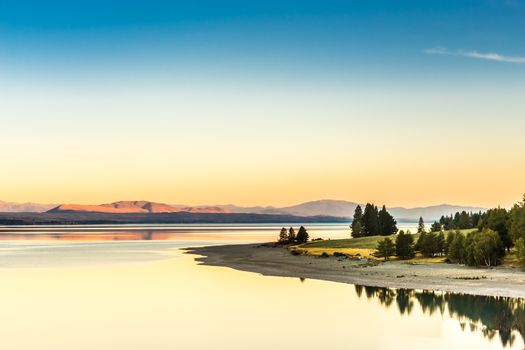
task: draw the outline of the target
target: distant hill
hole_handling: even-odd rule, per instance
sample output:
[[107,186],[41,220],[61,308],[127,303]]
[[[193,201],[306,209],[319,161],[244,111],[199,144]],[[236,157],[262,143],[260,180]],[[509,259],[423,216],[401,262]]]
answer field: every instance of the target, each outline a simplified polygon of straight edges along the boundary
[[229,212],[225,209],[217,207],[195,207],[175,206],[167,204],[144,201],[119,201],[112,203],[97,205],[62,204],[48,211],[50,213],[73,212],[82,212],[105,213],[119,214],[142,213],[175,213],[179,212],[202,213],[225,213]]
[[52,204],[26,203],[17,203],[0,201],[0,212],[43,212],[47,211],[56,206],[56,204]]
[[[240,207],[232,205],[220,206],[227,209],[231,212],[238,213],[252,213],[269,214],[292,215],[302,216],[323,215],[337,217],[352,217],[358,203],[341,200],[319,200],[315,201],[307,202],[292,206],[277,208],[279,207]],[[427,221],[437,220],[443,215],[449,215],[459,211],[475,212],[487,210],[484,208],[443,204],[434,206],[411,208],[396,207],[388,208],[389,212],[398,220],[403,221],[415,221],[422,217]]]
[[[24,212],[77,213],[88,212],[114,214],[142,214],[165,213],[176,213],[180,212],[222,214],[228,213],[237,214],[252,214],[285,215],[305,217],[316,216],[326,216],[344,218],[351,218],[358,203],[354,202],[341,200],[318,200],[285,207],[261,206],[245,207],[233,205],[197,206],[189,206],[178,204],[169,204],[146,201],[120,201],[112,203],[98,205],[64,204],[59,205],[30,203],[10,203],[0,201],[0,212]],[[433,206],[412,208],[394,207],[388,209],[398,221],[414,221],[421,217],[426,221],[438,220],[443,215],[449,215],[459,211],[476,212],[485,210],[484,208],[443,204]]]
[[391,214],[398,220],[417,220],[420,216],[426,221],[431,221],[438,220],[443,215],[450,215],[460,211],[473,212],[485,211],[488,209],[479,207],[459,206],[453,205],[444,204],[426,207],[410,208],[396,207],[388,209]]
[[275,214],[286,215],[309,216],[319,215],[339,217],[352,217],[354,211],[357,205],[357,203],[340,200],[318,200],[316,201],[307,202],[292,206],[284,207],[240,207],[232,205],[222,206],[220,207],[227,208],[230,212],[243,213]]

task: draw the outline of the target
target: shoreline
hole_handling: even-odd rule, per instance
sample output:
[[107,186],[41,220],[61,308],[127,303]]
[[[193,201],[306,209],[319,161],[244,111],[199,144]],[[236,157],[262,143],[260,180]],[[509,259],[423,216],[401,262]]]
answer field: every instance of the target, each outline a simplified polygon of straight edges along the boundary
[[404,289],[428,290],[486,296],[525,298],[525,272],[519,269],[502,267],[490,268],[474,268],[461,265],[442,263],[413,263],[398,261],[376,262],[366,259],[353,259],[338,257],[323,258],[304,255],[292,255],[287,249],[259,243],[255,244],[226,245],[189,248],[184,249],[186,254],[200,255],[194,259],[201,265],[224,267],[247,272],[258,273],[265,276],[270,276],[300,278],[321,280],[374,287]]

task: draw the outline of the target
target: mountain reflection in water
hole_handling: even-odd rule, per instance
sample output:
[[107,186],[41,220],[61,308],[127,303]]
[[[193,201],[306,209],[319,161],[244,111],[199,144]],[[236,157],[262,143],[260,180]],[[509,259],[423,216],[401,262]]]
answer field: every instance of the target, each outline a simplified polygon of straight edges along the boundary
[[356,285],[355,289],[358,296],[378,300],[380,304],[389,308],[395,304],[401,315],[410,315],[416,303],[419,304],[424,314],[432,315],[437,312],[443,315],[448,312],[451,317],[459,320],[463,330],[475,331],[479,329],[487,338],[492,339],[498,335],[503,346],[513,345],[517,335],[523,339],[525,332],[525,300],[518,298],[482,296],[425,291],[371,287]]

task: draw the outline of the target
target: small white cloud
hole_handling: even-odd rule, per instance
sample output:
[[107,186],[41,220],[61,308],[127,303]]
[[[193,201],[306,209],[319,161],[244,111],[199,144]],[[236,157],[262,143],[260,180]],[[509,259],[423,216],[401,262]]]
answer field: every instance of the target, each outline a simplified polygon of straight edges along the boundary
[[427,49],[423,51],[428,54],[457,56],[474,58],[501,62],[521,64],[525,64],[525,56],[507,56],[496,53],[482,53],[475,51],[468,51],[460,50],[452,51],[442,47],[434,47],[436,48]]

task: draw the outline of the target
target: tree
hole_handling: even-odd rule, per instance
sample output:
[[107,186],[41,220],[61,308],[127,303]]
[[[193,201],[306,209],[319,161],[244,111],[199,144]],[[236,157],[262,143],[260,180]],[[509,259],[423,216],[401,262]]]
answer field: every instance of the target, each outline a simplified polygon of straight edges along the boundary
[[509,215],[508,226],[509,234],[515,243],[521,238],[525,239],[525,194],[524,197],[523,202],[516,204],[511,210]]
[[458,263],[462,264],[465,263],[466,257],[466,241],[465,236],[461,233],[456,231],[449,233],[447,237],[447,241],[450,241],[448,248],[447,257],[450,261],[454,263]]
[[417,248],[424,256],[429,257],[433,257],[437,254],[440,253],[439,248],[438,237],[436,233],[423,231],[420,235],[417,244]]
[[418,224],[418,228],[417,233],[421,233],[425,232],[425,226],[424,221],[422,217],[420,217],[419,220]]
[[396,235],[395,250],[395,254],[398,258],[403,259],[409,259],[415,256],[414,242],[412,234],[406,233],[402,230]]
[[461,229],[465,229],[472,228],[472,223],[471,218],[467,212],[466,211],[462,211],[459,215],[458,223],[458,227],[457,228]]
[[293,228],[294,227],[290,227],[288,233],[288,241],[291,245],[292,244],[296,241],[296,237],[295,232]]
[[357,205],[357,206],[354,213],[352,222],[351,227],[352,233],[352,237],[357,238],[357,237],[361,237],[364,235],[362,223],[363,217],[363,213],[362,209],[360,205]]
[[387,211],[385,206],[384,204],[381,210],[378,214],[379,230],[379,234],[384,235],[392,235],[396,233],[397,233],[398,229],[397,227],[397,223],[393,216]]
[[515,243],[516,251],[517,258],[519,263],[521,267],[525,266],[525,241],[524,239],[520,237]]
[[303,225],[299,229],[296,239],[297,243],[301,244],[306,243],[309,239],[309,235]]
[[355,238],[363,237],[364,233],[363,234],[363,229],[361,223],[362,222],[357,221],[356,223],[352,222],[352,237]]
[[445,254],[446,250],[446,241],[445,236],[443,231],[441,231],[437,234],[436,239],[436,253],[441,256]]
[[442,231],[442,227],[441,223],[440,223],[436,221],[431,225],[430,231],[433,232],[438,232]]
[[279,237],[279,243],[287,243],[288,241],[288,233],[287,229],[283,227],[280,232]]
[[479,228],[482,230],[485,229],[489,229],[495,231],[499,234],[503,244],[509,252],[512,245],[512,240],[509,234],[508,229],[509,214],[506,209],[498,207],[487,211],[484,220],[480,224]]
[[374,253],[374,256],[382,258],[386,261],[391,256],[395,254],[395,246],[391,239],[389,238],[384,238],[378,242],[378,244]]
[[376,206],[370,203],[367,203],[363,214],[362,223],[364,236],[371,236],[378,235],[380,230],[379,223],[378,214],[378,210]]
[[466,261],[468,265],[475,266],[495,266],[500,264],[505,253],[505,248],[498,233],[489,229],[482,230],[484,231],[471,233],[467,236],[466,249]]

